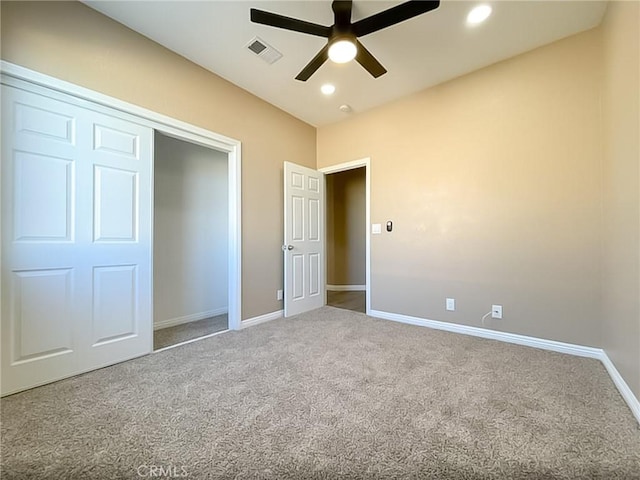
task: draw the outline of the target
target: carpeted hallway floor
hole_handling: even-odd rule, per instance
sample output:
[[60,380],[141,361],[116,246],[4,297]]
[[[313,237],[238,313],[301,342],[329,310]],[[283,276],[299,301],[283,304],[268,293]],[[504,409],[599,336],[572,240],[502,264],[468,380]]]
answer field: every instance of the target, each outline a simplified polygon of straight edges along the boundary
[[231,332],[4,398],[1,402],[2,479],[127,479],[163,477],[244,479],[410,478],[415,479],[640,479],[640,429],[600,362],[535,349],[369,318],[359,313],[326,307],[291,319],[280,319],[237,332]]
[[363,313],[366,313],[366,292],[362,291],[335,291],[327,290],[327,305],[335,307]]

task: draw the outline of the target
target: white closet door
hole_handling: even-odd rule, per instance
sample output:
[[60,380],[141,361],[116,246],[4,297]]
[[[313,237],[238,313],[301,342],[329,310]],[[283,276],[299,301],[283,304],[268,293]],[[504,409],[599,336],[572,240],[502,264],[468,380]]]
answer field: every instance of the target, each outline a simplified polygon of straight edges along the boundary
[[150,352],[152,341],[150,248],[152,129],[40,95],[2,86],[2,394],[10,393]]
[[78,133],[89,141],[83,144],[83,156],[78,173],[78,190],[81,200],[78,206],[78,224],[82,225],[80,243],[87,248],[87,254],[78,257],[78,264],[89,277],[83,285],[82,299],[92,299],[85,315],[88,323],[83,330],[90,336],[85,342],[87,366],[97,367],[134,357],[151,351],[153,326],[151,310],[152,301],[151,282],[151,169],[153,150],[153,132],[150,128],[85,110],[86,120],[81,125],[89,131]]

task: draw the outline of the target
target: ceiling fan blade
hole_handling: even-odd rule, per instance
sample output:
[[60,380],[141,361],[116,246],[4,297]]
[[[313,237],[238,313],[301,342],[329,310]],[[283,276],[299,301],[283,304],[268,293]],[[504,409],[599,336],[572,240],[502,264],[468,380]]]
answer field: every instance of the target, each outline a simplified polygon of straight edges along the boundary
[[369,51],[356,39],[357,47],[357,53],[355,58],[357,62],[361,64],[375,79],[386,73],[387,71]]
[[344,26],[345,28],[349,26],[351,22],[352,8],[352,0],[334,0],[332,3],[332,9],[334,13],[335,25],[339,28]]
[[252,8],[250,11],[250,17],[252,22],[265,25],[303,33],[328,38],[331,33],[331,27],[321,25],[280,15]]
[[319,69],[322,64],[328,60],[328,52],[329,46],[327,43],[320,51],[304,68],[295,78],[301,81],[306,81]]
[[375,32],[438,8],[440,0],[411,0],[374,15],[358,21],[353,24],[352,30],[355,35],[359,37]]

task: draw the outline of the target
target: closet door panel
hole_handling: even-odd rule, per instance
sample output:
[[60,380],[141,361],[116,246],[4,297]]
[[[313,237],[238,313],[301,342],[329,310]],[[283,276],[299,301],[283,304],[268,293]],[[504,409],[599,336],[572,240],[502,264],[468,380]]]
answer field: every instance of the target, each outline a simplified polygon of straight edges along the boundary
[[76,168],[79,157],[75,136],[79,113],[76,107],[42,96],[2,86],[2,169],[2,289],[1,294],[2,394],[10,393],[74,374],[79,362],[78,314],[76,297],[79,273],[76,251],[75,225],[76,215]]
[[67,101],[3,85],[2,90],[2,337],[2,394],[11,393],[150,352],[152,348],[151,286],[151,176],[153,132],[150,128]]
[[94,166],[94,173],[95,196],[94,203],[94,242],[98,243],[107,242],[136,242],[139,224],[138,215],[138,189],[139,177],[138,172],[103,166]]
[[87,260],[92,276],[91,280],[90,337],[86,354],[90,365],[97,367],[149,353],[152,349],[152,331],[153,327],[151,311],[152,300],[151,281],[151,203],[152,195],[151,172],[153,149],[153,132],[150,128],[107,115],[91,112],[86,123],[89,127],[83,168],[87,168],[87,188],[91,185],[91,209],[86,211],[91,256]]

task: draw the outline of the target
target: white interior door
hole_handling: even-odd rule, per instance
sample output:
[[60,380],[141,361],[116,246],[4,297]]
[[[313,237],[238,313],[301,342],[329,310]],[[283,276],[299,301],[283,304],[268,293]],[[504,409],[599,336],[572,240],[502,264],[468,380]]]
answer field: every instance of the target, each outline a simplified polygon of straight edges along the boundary
[[312,169],[291,163],[284,162],[284,215],[285,219],[284,226],[284,315],[287,317],[321,307],[325,304],[325,240],[324,227],[325,183],[324,174]]
[[150,254],[151,228],[151,185],[152,129],[40,95],[3,85],[2,90],[2,288],[1,296],[2,394],[7,394],[150,352],[152,340]]

